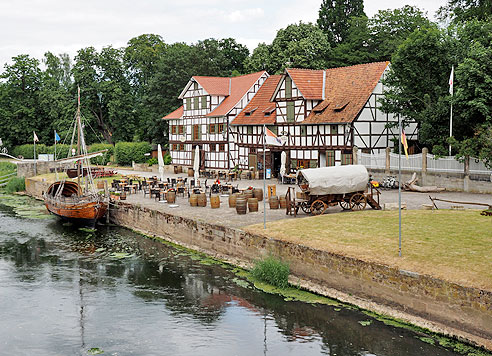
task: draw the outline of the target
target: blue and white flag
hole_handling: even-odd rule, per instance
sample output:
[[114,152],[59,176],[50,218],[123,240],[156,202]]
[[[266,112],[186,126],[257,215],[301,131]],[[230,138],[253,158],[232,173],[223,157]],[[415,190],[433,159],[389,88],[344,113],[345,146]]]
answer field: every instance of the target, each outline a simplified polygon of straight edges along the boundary
[[56,133],[58,132],[54,131],[55,135],[55,142],[61,141],[60,140],[60,136]]

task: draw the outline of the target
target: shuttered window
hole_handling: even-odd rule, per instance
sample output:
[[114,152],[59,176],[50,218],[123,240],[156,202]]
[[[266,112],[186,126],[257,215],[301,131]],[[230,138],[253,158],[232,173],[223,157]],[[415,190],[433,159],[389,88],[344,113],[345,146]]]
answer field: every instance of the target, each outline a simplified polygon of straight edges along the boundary
[[196,124],[197,125],[193,125],[193,140],[200,140],[201,136],[200,128],[201,129],[200,125]]
[[248,135],[252,135],[253,133],[253,128],[252,126],[248,126],[247,129],[247,131]]
[[201,99],[201,107],[202,109],[206,109],[207,107],[207,96],[202,96]]
[[293,169],[297,168],[297,160],[295,159],[291,159],[290,164],[291,162],[291,168]]
[[216,144],[214,143],[212,144],[210,144],[210,150],[211,152],[215,152],[216,150]]
[[219,152],[224,152],[225,150],[225,144],[221,144],[223,143],[219,144]]
[[295,120],[295,113],[294,108],[295,110],[294,102],[290,101],[291,102],[287,102],[287,122],[294,122]]
[[193,98],[194,100],[194,108],[195,110],[199,109],[199,101],[200,97],[195,97]]
[[271,131],[276,135],[278,135],[277,130],[277,126],[267,126],[270,131]]
[[318,161],[316,160],[310,160],[309,163],[309,168],[317,168],[318,166]]
[[185,110],[191,110],[191,98],[186,98],[185,101]]
[[326,153],[326,161],[327,159],[326,165],[329,166],[335,166],[335,151],[333,150],[327,150]]
[[334,135],[338,134],[338,125],[330,125],[330,134]]
[[292,96],[292,79],[288,76],[286,76],[285,81],[285,97],[287,98],[291,98]]
[[351,152],[344,152],[341,157],[342,159],[341,165],[348,165],[353,163],[353,156]]
[[217,125],[215,124],[210,124],[208,125],[209,131],[210,134],[214,134],[217,133]]

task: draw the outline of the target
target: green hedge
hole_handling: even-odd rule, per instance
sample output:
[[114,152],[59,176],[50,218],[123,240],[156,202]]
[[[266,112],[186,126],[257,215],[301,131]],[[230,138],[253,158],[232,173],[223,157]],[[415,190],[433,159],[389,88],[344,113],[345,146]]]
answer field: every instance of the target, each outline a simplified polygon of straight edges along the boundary
[[111,161],[111,157],[114,153],[114,146],[110,144],[105,144],[102,143],[98,144],[94,144],[90,146],[89,147],[88,152],[93,152],[100,151],[105,149],[109,150],[101,156],[91,158],[91,162],[92,164],[101,165],[107,165],[107,163]]
[[118,165],[129,166],[131,165],[133,160],[136,163],[144,163],[149,159],[143,154],[151,152],[151,145],[146,142],[120,142],[115,145],[114,156],[115,154],[115,160]]

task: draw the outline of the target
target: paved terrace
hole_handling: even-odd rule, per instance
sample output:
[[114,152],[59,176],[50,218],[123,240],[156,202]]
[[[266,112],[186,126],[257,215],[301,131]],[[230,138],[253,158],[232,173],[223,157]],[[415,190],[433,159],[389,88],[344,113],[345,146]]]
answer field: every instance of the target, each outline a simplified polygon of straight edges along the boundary
[[[187,197],[176,196],[177,208],[170,208],[167,203],[160,202],[143,195],[143,192],[127,195],[127,202],[175,215],[215,224],[233,227],[241,227],[263,222],[263,202],[258,203],[258,212],[251,213],[249,212],[245,215],[238,215],[235,209],[228,206],[228,196],[220,196],[221,204],[219,209],[211,209],[209,200],[206,207],[191,207]],[[431,204],[429,195],[442,199],[456,201],[484,203],[492,205],[492,195],[457,192],[423,193],[402,191],[402,203],[406,203],[407,209],[421,209],[423,204]],[[295,217],[286,215],[285,209],[271,210],[267,200],[266,205],[266,222],[284,219],[293,219]],[[381,190],[380,202],[383,207],[385,203],[398,203],[398,190]],[[240,189],[244,189],[250,186],[257,188],[263,188],[263,180],[237,180],[231,183]],[[285,195],[289,186],[294,188],[294,185],[278,184],[276,179],[266,180],[266,185],[275,184],[277,195]],[[151,177],[159,174],[151,172],[146,172],[118,169],[118,174],[131,175],[136,175],[144,177]],[[350,214],[351,212],[342,210],[338,205],[326,210],[325,214]],[[437,206],[441,209],[449,209],[451,205],[460,205],[441,202],[436,202]],[[166,173],[163,177],[168,178],[186,177],[186,174],[174,174]],[[484,207],[472,205],[462,205],[466,209],[483,209]],[[300,211],[295,219],[301,219],[309,216]],[[213,184],[213,179],[208,179],[207,185]],[[201,183],[206,179],[200,178]],[[372,210],[368,205],[366,209]]]

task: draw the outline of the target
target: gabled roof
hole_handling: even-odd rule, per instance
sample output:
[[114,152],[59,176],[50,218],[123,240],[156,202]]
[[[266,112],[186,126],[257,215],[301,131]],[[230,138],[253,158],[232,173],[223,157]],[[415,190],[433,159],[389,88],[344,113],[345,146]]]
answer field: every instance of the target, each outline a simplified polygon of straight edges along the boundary
[[253,125],[274,124],[276,120],[276,116],[275,103],[270,101],[270,99],[283,75],[271,75],[264,83],[256,94],[249,103],[236,117],[231,123],[231,125]]
[[173,119],[178,119],[182,117],[183,115],[184,110],[183,105],[177,109],[162,118],[162,119],[166,120]]
[[[389,63],[390,62],[377,62],[346,67],[334,68],[326,70],[324,94],[326,99],[320,102],[311,112],[302,124],[341,123],[348,123],[354,121],[358,116],[378,83]],[[322,93],[324,89],[319,87],[318,80],[312,81],[313,85],[307,85],[306,76],[301,76],[303,79],[301,86],[312,88],[312,93]],[[294,82],[299,85],[294,78]]]
[[[223,116],[228,114],[260,78],[262,76],[267,72],[263,71],[254,73],[230,78],[222,78],[227,80],[229,88],[230,84],[230,93],[228,92],[227,96],[218,107],[205,116],[212,117]],[[219,86],[216,87],[219,89]]]
[[229,96],[230,84],[232,78],[224,77],[217,77],[197,76],[193,76],[192,79],[196,80],[204,89],[209,95]]

